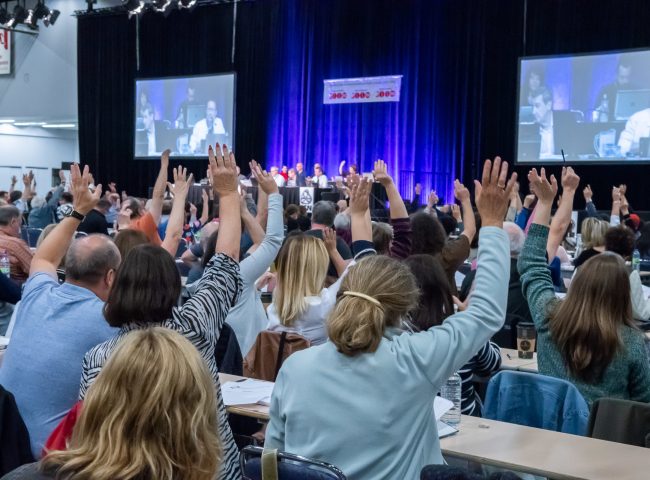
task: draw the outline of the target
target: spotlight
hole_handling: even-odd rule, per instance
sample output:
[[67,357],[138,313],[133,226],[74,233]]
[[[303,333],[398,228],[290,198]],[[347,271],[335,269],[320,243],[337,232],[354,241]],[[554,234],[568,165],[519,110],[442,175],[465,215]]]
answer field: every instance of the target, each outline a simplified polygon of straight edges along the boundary
[[157,12],[164,13],[172,8],[172,1],[170,0],[152,0],[152,5],[155,11]]
[[145,3],[141,0],[124,0],[123,5],[129,12],[129,19],[134,15],[140,14],[142,11]]
[[27,11],[22,5],[16,4],[13,10],[13,17],[7,22],[6,27],[8,28],[12,28],[21,23],[25,21],[28,15]]
[[24,23],[27,26],[31,29],[34,30],[38,29],[37,23],[37,19],[35,15],[34,10],[30,9],[29,8],[27,18]]
[[7,23],[11,18],[11,16],[5,7],[0,7],[0,25],[3,25]]
[[49,27],[50,25],[54,25],[60,14],[60,10],[50,10],[48,15],[45,17],[43,21],[46,27]]
[[198,0],[179,0],[178,3],[178,7],[181,8],[191,9],[196,5],[197,1]]

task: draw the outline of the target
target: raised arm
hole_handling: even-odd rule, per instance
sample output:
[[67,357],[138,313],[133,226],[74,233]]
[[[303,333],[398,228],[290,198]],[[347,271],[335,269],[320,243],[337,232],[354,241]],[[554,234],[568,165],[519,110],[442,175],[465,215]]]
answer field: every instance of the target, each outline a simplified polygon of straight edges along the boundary
[[621,216],[621,196],[619,187],[612,187],[612,209],[610,215],[610,226],[616,226],[620,224]]
[[[393,239],[389,251],[389,256],[396,258],[405,258],[410,255],[412,240],[412,232],[407,209],[401,196],[391,176],[388,174],[385,162],[382,160],[376,160],[373,172],[375,179],[383,185],[387,193],[390,211],[390,222],[393,227]],[[416,191],[419,190],[416,186]]]
[[[31,263],[30,276],[43,271],[56,279],[56,271],[68,248],[81,221],[73,217],[65,217],[43,241],[35,253]],[[73,198],[73,209],[85,217],[96,205],[100,198],[102,189],[101,185],[97,185],[94,193],[90,192],[88,188],[90,178],[88,166],[85,166],[82,173],[77,164],[72,164],[71,169],[71,178]]]
[[149,210],[157,226],[158,225],[161,217],[165,191],[167,185],[170,149],[167,149],[162,153],[159,173],[153,188],[152,201]]
[[476,233],[476,224],[469,191],[466,187],[457,180],[454,182],[454,191],[455,197],[461,202],[463,223],[464,228],[462,234],[467,237],[470,245]]
[[507,303],[510,256],[507,236],[502,227],[503,221],[508,205],[510,192],[516,179],[516,174],[507,180],[507,163],[503,162],[497,157],[493,163],[489,160],[485,162],[482,182],[476,181],[476,201],[483,225],[480,235],[478,265],[475,282],[475,288],[466,310],[450,316],[441,326],[436,326],[422,332],[408,336],[400,336],[397,341],[410,351],[414,363],[413,370],[419,370],[431,381],[439,381],[445,379],[468,361],[490,338],[503,325]]
[[593,201],[593,192],[589,184],[583,189],[583,196],[585,200],[585,210],[587,214],[587,217],[598,217],[598,213],[595,205]]
[[187,173],[186,169],[181,166],[173,169],[174,184],[168,184],[169,189],[173,196],[173,203],[165,233],[165,238],[161,246],[175,259],[182,236],[185,215],[185,204],[189,189],[193,182],[193,175],[190,174],[189,178],[186,177]]
[[209,157],[213,188],[219,196],[219,215],[220,225],[216,248],[216,253],[224,253],[236,261],[239,259],[241,234],[241,218],[239,204],[238,183],[236,169],[235,155],[224,145],[223,150],[216,144],[215,149],[209,148]]
[[352,185],[349,211],[351,219],[351,233],[353,242],[361,241],[372,242],[372,227],[369,209],[369,196],[372,186],[372,182],[366,178],[360,178],[358,183]]
[[34,190],[32,188],[32,184],[34,180],[34,176],[32,170],[27,174],[23,175],[23,182],[24,186],[23,195],[23,200],[27,201],[31,200],[35,194]]
[[210,212],[209,213],[210,208],[209,203],[209,197],[207,192],[204,188],[204,190],[202,190],[202,212],[201,216],[199,220],[201,224],[201,226],[205,225],[208,221]]
[[559,206],[551,222],[547,245],[548,262],[551,262],[556,255],[559,246],[562,242],[565,233],[570,224],[574,198],[580,182],[580,178],[571,167],[563,167],[561,180],[562,184],[562,195]]
[[535,217],[518,260],[518,270],[521,276],[523,294],[527,299],[533,319],[538,329],[546,325],[547,321],[547,309],[550,302],[554,301],[555,295],[551,276],[546,257],[547,253],[546,249],[549,229],[548,224],[554,199],[557,193],[558,187],[555,177],[551,175],[551,182],[547,180],[543,167],[539,176],[536,169],[532,169],[528,176],[531,190],[533,189],[538,198],[538,202]]
[[348,263],[344,260],[338,251],[336,247],[337,241],[337,236],[335,231],[330,228],[323,229],[323,240],[324,242],[331,261],[335,268],[338,276],[341,277],[346,269]]

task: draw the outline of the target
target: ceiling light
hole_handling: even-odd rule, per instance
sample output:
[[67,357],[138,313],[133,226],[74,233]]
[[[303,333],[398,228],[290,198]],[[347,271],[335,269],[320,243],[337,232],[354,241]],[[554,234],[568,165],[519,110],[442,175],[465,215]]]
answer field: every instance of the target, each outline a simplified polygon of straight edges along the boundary
[[129,12],[129,19],[134,15],[140,14],[142,11],[145,3],[141,0],[123,0],[123,5]]
[[12,28],[21,23],[24,22],[28,15],[27,11],[22,5],[16,4],[13,10],[13,17],[8,21],[6,25],[8,28]]
[[0,119],[0,124],[12,124],[16,121],[13,119]]
[[196,5],[197,1],[198,0],[178,0],[178,7],[181,8],[191,9]]
[[41,126],[45,125],[45,122],[15,122],[14,125],[15,126],[23,127],[24,126]]
[[67,128],[75,128],[77,124],[71,123],[51,124],[47,123],[42,125],[43,128],[62,128],[60,129]]
[[60,11],[55,9],[56,10],[50,10],[48,15],[43,20],[46,27],[49,27],[50,25],[54,25],[60,14]]
[[28,9],[28,14],[27,18],[24,22],[26,26],[33,30],[39,29],[38,28],[37,22],[38,20],[34,12],[34,10],[30,9],[29,11]]
[[172,5],[172,1],[170,0],[152,0],[152,5],[155,11],[158,12],[164,13],[169,10]]

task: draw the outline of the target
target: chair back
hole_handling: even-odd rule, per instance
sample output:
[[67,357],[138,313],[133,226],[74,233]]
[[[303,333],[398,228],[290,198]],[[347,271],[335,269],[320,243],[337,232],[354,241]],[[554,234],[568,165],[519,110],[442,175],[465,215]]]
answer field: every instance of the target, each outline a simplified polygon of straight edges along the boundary
[[215,349],[215,358],[219,372],[234,375],[241,376],[243,372],[242,367],[243,361],[241,351],[235,332],[228,323],[224,323],[218,340]]
[[310,347],[310,341],[299,334],[286,332],[277,332],[265,330],[258,334],[255,343],[244,359],[243,372],[246,377],[274,382],[282,364],[291,354]]
[[609,398],[602,398],[593,403],[589,420],[587,436],[594,438],[642,447],[650,448],[650,404],[619,399]]
[[[448,465],[426,465],[421,471],[420,476],[420,480],[486,480],[488,477],[478,474],[470,472],[468,470],[454,466]],[[512,472],[505,471],[503,472],[496,472],[489,476],[490,480],[521,480],[520,477]]]
[[[260,447],[252,446],[247,446],[240,452],[240,465],[245,480],[265,480],[273,478],[280,480],[346,480],[346,477],[340,469],[328,463],[284,452],[275,452],[277,467],[277,475],[273,476],[274,472],[269,472],[268,469],[275,467],[270,467],[265,463],[264,468],[262,465],[262,456],[264,449]],[[267,450],[267,454],[274,454]],[[265,471],[263,475],[263,467]]]
[[35,248],[38,240],[43,230],[44,229],[22,226],[21,229],[21,237],[31,248]]
[[483,417],[537,428],[585,436],[589,414],[589,408],[585,400],[575,386],[570,382],[560,379],[537,374],[512,371],[502,371],[493,377],[488,384]]
[[14,396],[0,385],[0,476],[4,475],[20,466],[34,461],[31,449],[29,434],[17,406]]

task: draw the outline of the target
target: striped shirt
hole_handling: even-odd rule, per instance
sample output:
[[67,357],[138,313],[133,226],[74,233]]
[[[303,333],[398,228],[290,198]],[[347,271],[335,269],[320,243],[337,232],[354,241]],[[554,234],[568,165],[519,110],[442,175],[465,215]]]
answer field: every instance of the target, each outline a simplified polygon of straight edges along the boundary
[[[227,414],[222,397],[215,355],[215,347],[226,317],[231,307],[237,302],[242,286],[238,262],[223,254],[217,254],[210,261],[205,269],[198,288],[194,294],[182,307],[174,308],[171,319],[162,322],[162,326],[172,329],[180,333],[193,343],[205,361],[214,380],[216,389],[217,407],[220,435],[224,451],[224,456],[219,475],[220,480],[242,479],[238,461],[239,454],[229,426]],[[123,336],[136,329],[147,328],[147,324],[131,323],[123,326],[115,337],[95,347],[86,353],[82,367],[80,398],[84,398],[89,387],[96,378]]]
[[27,244],[21,238],[8,235],[4,232],[0,231],[0,251],[6,250],[10,259],[10,274],[12,280],[22,283],[26,281],[28,277],[33,254]]
[[488,376],[499,370],[501,363],[500,347],[489,340],[458,372],[462,382],[461,403],[461,413],[468,415],[481,416],[481,405],[477,402],[478,394],[475,390],[473,382],[473,375]]

